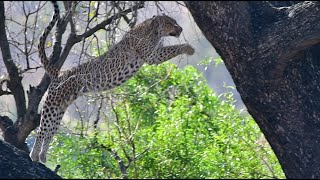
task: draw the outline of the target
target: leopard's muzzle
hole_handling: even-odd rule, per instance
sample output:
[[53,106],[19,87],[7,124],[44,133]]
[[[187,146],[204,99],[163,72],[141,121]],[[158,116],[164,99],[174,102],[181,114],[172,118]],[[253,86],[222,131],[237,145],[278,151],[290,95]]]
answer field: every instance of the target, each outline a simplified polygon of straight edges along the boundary
[[179,37],[182,31],[182,28],[180,26],[176,25],[175,24],[173,32],[171,32],[170,31],[169,36]]

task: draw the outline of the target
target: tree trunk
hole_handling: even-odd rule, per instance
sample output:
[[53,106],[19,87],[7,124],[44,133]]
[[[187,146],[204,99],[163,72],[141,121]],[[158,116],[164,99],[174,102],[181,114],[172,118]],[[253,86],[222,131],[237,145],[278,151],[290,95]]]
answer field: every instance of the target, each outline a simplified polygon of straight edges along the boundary
[[277,156],[287,178],[320,178],[320,56],[320,18],[319,14],[320,8],[320,2],[294,2],[295,4],[288,2],[224,2],[215,2],[187,1],[185,2],[195,21],[207,39],[213,46],[222,58],[233,79],[242,99],[248,110],[259,126]]
[[61,177],[57,175],[52,171],[44,166],[44,165],[40,163],[34,162],[30,159],[28,154],[3,141],[1,139],[0,142],[0,178],[3,179],[61,179]]

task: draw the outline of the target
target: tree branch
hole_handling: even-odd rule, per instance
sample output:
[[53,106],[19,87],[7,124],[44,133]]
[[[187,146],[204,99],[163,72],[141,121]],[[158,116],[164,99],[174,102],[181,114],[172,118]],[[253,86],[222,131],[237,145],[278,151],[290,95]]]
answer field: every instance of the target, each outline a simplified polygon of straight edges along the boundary
[[3,91],[1,88],[0,90],[0,96],[5,95],[11,95],[12,93],[8,91]]
[[114,149],[105,146],[101,144],[100,143],[100,147],[104,149],[105,149],[110,152],[118,163],[122,176],[123,179],[128,179],[127,170],[128,166],[126,166],[121,158],[118,154],[117,151],[113,150]]
[[42,164],[40,163],[34,162],[30,159],[28,154],[23,152],[19,150],[13,146],[1,140],[0,141],[0,177],[6,179],[29,179],[27,178],[34,179],[61,179],[61,177],[57,175],[49,169]]
[[[29,91],[27,91],[28,99],[28,108],[25,113],[25,119],[21,120],[23,125],[17,125],[18,129],[19,127],[18,139],[23,142],[30,133],[33,130],[39,125],[40,121],[40,114],[37,113],[39,104],[42,98],[50,83],[50,79],[48,75],[46,73],[37,87],[30,86]],[[58,21],[55,36],[56,42],[55,42],[53,47],[53,51],[50,56],[49,60],[51,63],[54,62],[60,61],[59,57],[61,52],[61,44],[62,36],[66,29],[66,27],[71,16],[70,13],[67,13]],[[58,67],[55,67],[60,69],[62,65]]]
[[277,64],[274,69],[270,72],[272,77],[277,78],[281,77],[290,59],[296,55],[299,52],[316,44],[320,43],[320,2],[314,1],[312,2],[309,1],[305,2],[301,2],[286,8],[286,15],[276,22],[270,27],[261,32],[261,37],[259,41],[259,46],[262,50],[259,52],[262,56],[267,57],[273,57],[279,60]]
[[95,121],[94,120],[93,125],[94,129],[97,129],[98,123],[101,118],[100,116],[103,103],[103,99],[101,97],[97,112],[97,115]]
[[5,132],[7,128],[13,125],[13,121],[8,117],[6,116],[0,116],[0,130],[1,128],[2,132]]
[[60,58],[61,51],[62,49],[61,44],[62,40],[62,36],[64,33],[66,29],[66,27],[70,19],[72,14],[71,15],[70,9],[64,16],[57,21],[55,35],[55,41],[53,46],[53,50],[49,58],[51,63],[58,69],[59,69],[63,66],[57,66],[55,65],[59,62],[57,61],[61,61]]
[[253,25],[256,37],[259,38],[261,34],[260,35],[261,30],[265,29],[268,26],[279,20],[281,17],[285,16],[285,10],[289,7],[282,7],[278,8],[271,4],[270,2],[266,1],[251,1],[249,2],[252,19],[252,25]]
[[[126,14],[121,14],[121,15],[126,22],[129,26],[131,28],[133,28],[135,25],[137,21],[137,11],[133,11],[132,17],[133,18],[129,19]],[[113,5],[114,3],[114,5],[120,12],[124,10],[119,6],[119,4],[114,2]]]
[[[26,138],[30,133],[30,132],[38,126],[40,121],[40,114],[37,113],[39,104],[41,100],[41,99],[48,87],[50,83],[50,79],[48,75],[46,74],[45,74],[42,79],[38,86],[34,87],[30,86],[29,91],[27,91],[28,97],[28,108],[26,112],[26,116],[24,117],[27,117],[28,123],[24,123],[24,126],[20,126],[19,129],[20,133],[18,138],[22,140]],[[68,23],[68,19],[70,19],[71,15],[70,13],[66,13],[58,22],[56,28],[55,38],[56,40],[53,47],[53,51],[50,56],[49,61],[53,63],[54,62],[61,61],[59,57],[61,53],[61,44],[62,36],[66,29],[66,27]],[[55,67],[60,69],[62,65],[61,66]]]
[[[71,2],[69,1],[64,1],[64,5],[66,10],[69,11],[70,11],[71,16],[72,16],[75,11],[76,6],[76,2],[72,1]],[[75,25],[72,18],[70,18],[69,22],[70,24],[70,29],[72,34],[76,34],[76,30]]]
[[17,111],[18,120],[21,116],[22,118],[26,111],[26,102],[25,98],[24,89],[21,82],[22,78],[19,73],[19,70],[12,60],[12,58],[9,45],[5,28],[5,16],[4,3],[2,0],[0,3],[0,46],[3,58],[4,63],[7,69],[9,76],[8,87],[13,95],[15,100]]
[[23,124],[25,125],[20,128],[21,132],[23,133],[19,133],[19,139],[22,139],[27,137],[30,133],[33,130],[39,125],[40,121],[40,114],[37,113],[40,102],[50,83],[50,79],[47,73],[42,78],[42,79],[38,86],[34,87],[30,86],[29,91],[27,91],[28,99],[28,108],[26,113],[26,117],[28,117],[28,122]]
[[1,80],[0,78],[0,96],[5,95],[11,95],[12,93],[8,91],[2,89],[3,84],[6,82],[8,83],[9,79],[3,79]]
[[61,67],[69,54],[70,51],[74,44],[78,43],[79,42],[84,38],[86,38],[92,35],[97,31],[105,28],[105,26],[109,25],[112,21],[122,17],[121,15],[130,13],[131,12],[135,11],[144,7],[144,1],[141,1],[141,2],[134,6],[130,8],[116,14],[105,20],[97,25],[91,29],[80,35],[75,35],[77,34],[71,33],[68,37],[67,42],[62,52],[58,63],[57,64],[58,67]]
[[80,42],[82,38],[86,38],[90,36],[100,29],[104,29],[106,25],[110,24],[112,21],[117,19],[129,13],[137,10],[144,7],[144,3],[141,3],[136,5],[131,8],[124,10],[114,15],[100,23],[88,31],[80,35],[77,35],[75,38],[77,42]]

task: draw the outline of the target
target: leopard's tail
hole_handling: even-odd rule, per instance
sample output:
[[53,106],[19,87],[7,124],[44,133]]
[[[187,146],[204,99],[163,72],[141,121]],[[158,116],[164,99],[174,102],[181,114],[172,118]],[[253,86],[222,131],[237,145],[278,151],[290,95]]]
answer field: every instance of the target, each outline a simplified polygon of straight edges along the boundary
[[50,63],[45,51],[45,43],[48,36],[50,32],[59,18],[60,18],[60,14],[59,7],[56,1],[51,1],[54,7],[54,14],[49,25],[48,25],[40,38],[40,41],[38,46],[39,52],[39,56],[46,72],[47,72],[50,77],[54,77],[58,76],[59,69],[55,67],[52,63]]

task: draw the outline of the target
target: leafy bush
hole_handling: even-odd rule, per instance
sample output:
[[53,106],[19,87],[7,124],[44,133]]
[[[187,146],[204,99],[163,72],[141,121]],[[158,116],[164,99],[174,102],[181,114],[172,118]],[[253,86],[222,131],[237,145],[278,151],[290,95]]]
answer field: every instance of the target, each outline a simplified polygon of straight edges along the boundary
[[188,66],[180,70],[175,65],[167,63],[156,66],[145,66],[132,78],[120,87],[113,89],[108,100],[109,104],[109,112],[104,112],[100,122],[100,127],[85,136],[77,136],[69,134],[60,134],[55,139],[54,144],[50,150],[49,158],[51,166],[58,164],[62,166],[58,173],[65,178],[120,178],[124,177],[131,178],[284,178],[281,168],[273,152],[264,139],[261,131],[250,116],[241,114],[233,105],[234,101],[231,93],[221,94],[223,101],[210,89],[202,76],[195,68]]

